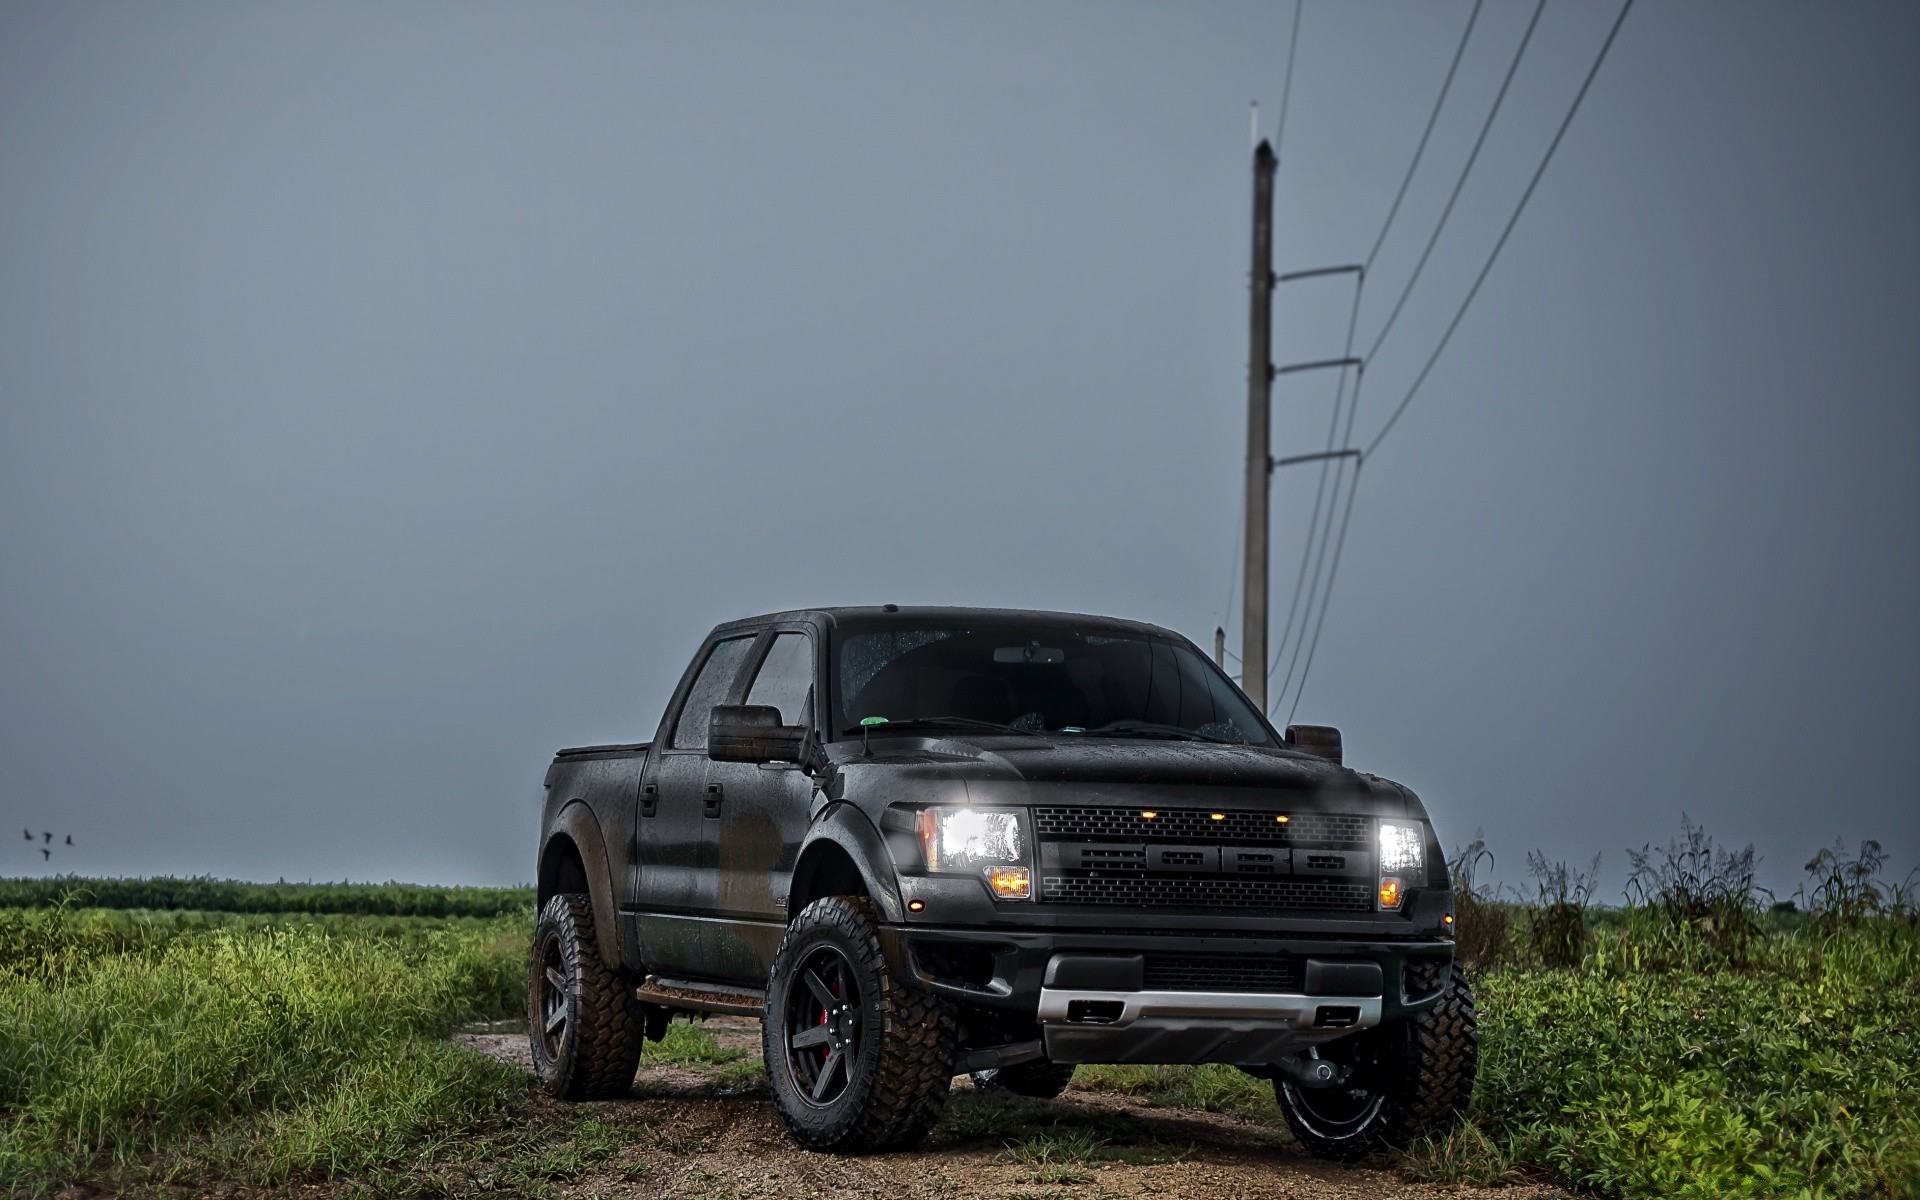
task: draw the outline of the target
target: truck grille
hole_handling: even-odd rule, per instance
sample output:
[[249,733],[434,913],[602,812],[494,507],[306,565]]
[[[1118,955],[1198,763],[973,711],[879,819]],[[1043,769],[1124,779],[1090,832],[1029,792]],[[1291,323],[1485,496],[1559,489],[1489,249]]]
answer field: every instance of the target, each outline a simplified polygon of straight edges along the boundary
[[1153,819],[1144,818],[1139,808],[1047,806],[1033,809],[1036,832],[1041,839],[1065,841],[1109,840],[1164,843],[1177,842],[1229,843],[1241,845],[1264,844],[1344,850],[1366,850],[1369,846],[1373,823],[1371,818],[1346,814],[1288,813],[1286,822],[1278,821],[1279,812],[1223,812],[1219,821],[1207,810],[1159,810]]
[[1373,910],[1372,888],[1366,883],[1325,880],[1159,876],[1104,877],[1088,875],[1043,875],[1041,882],[1041,900],[1068,904],[1117,905],[1179,909],[1306,910],[1368,913]]
[[1147,990],[1174,991],[1281,993],[1293,991],[1299,987],[1301,975],[1298,959],[1286,956],[1265,957],[1157,955],[1146,955],[1144,985]]

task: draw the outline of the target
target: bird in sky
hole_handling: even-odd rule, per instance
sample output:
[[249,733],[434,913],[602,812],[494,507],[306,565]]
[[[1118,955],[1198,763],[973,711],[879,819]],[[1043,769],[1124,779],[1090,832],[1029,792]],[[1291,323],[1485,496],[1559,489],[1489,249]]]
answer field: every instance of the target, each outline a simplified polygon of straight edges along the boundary
[[70,834],[65,836],[65,845],[72,846],[73,842],[72,836]]
[[49,832],[44,832],[43,837],[48,844],[51,844],[53,838],[53,834]]
[[23,835],[25,839],[31,841],[33,835],[30,830],[26,830],[28,831],[23,831]]
[[51,850],[42,846],[43,860],[50,860]]

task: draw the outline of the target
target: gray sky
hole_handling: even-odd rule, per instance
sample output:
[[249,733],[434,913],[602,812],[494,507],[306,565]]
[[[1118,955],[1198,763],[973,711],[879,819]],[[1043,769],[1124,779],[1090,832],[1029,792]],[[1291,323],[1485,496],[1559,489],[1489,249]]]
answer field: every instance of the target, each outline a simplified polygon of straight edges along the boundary
[[[1063,607],[1161,621],[1207,644],[1226,610],[1243,478],[1248,100],[1274,132],[1290,5],[644,6],[14,3],[0,26],[0,821],[76,837],[47,864],[16,833],[0,870],[501,882],[530,878],[541,772],[557,745],[645,738],[696,639],[715,621],[797,604],[895,602]],[[1683,809],[1726,841],[1758,843],[1765,883],[1790,891],[1808,854],[1834,837],[1884,839],[1903,870],[1920,860],[1920,812],[1910,752],[1920,714],[1920,74],[1920,9],[1900,5],[1641,2],[1447,356],[1368,468],[1300,719],[1342,725],[1352,761],[1420,789],[1452,845],[1482,827],[1510,880],[1531,848],[1625,872],[1624,847],[1676,834]],[[1378,233],[1469,10],[1466,3],[1307,4],[1277,188],[1279,269],[1358,261]],[[1504,222],[1612,20],[1613,6],[1553,0],[1438,251],[1368,374],[1356,436],[1370,439],[1421,365]],[[1363,298],[1360,344],[1384,321],[1469,150],[1532,6],[1488,0],[1441,123]],[[1282,289],[1276,358],[1337,355],[1353,293],[1331,281]],[[1275,392],[1277,454],[1320,448],[1334,379],[1292,376]],[[1315,480],[1294,473],[1275,492],[1277,637]]]

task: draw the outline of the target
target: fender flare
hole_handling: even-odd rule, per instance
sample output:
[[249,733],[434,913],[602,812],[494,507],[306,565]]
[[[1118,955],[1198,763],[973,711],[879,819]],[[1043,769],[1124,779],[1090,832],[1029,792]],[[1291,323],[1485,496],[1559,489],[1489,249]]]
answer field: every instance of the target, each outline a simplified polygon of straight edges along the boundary
[[560,839],[568,839],[579,857],[586,878],[600,956],[609,967],[620,969],[623,964],[619,953],[615,903],[608,855],[599,824],[591,809],[583,800],[573,800],[563,806],[550,827],[542,846],[540,863],[543,870],[549,854]]
[[[815,820],[798,853],[793,878],[796,885],[806,878],[810,862],[817,860],[822,843],[830,844],[847,855],[866,883],[868,892],[887,924],[899,924],[905,921],[905,909],[891,855],[882,836],[865,814],[848,802],[839,802],[832,805]],[[790,910],[789,919],[796,914]]]

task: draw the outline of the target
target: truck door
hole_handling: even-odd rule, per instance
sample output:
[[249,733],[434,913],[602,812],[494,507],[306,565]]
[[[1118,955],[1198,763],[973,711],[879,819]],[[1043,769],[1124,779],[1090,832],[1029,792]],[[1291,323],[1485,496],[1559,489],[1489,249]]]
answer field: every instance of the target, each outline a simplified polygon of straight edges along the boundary
[[638,817],[640,874],[636,897],[641,945],[649,968],[661,972],[711,974],[700,969],[717,895],[709,857],[713,844],[708,836],[707,741],[711,708],[727,701],[758,634],[748,633],[717,640],[710,648],[670,730],[652,757],[658,763],[643,782]]
[[[757,987],[764,985],[789,915],[785,907],[798,848],[809,824],[813,783],[797,764],[709,762],[706,779],[709,790],[718,785],[718,814],[706,823],[705,834],[714,841],[708,859],[716,868],[718,932],[712,961],[715,978]],[[814,647],[804,627],[778,628],[758,661],[743,703],[777,707],[785,725],[813,723]]]

